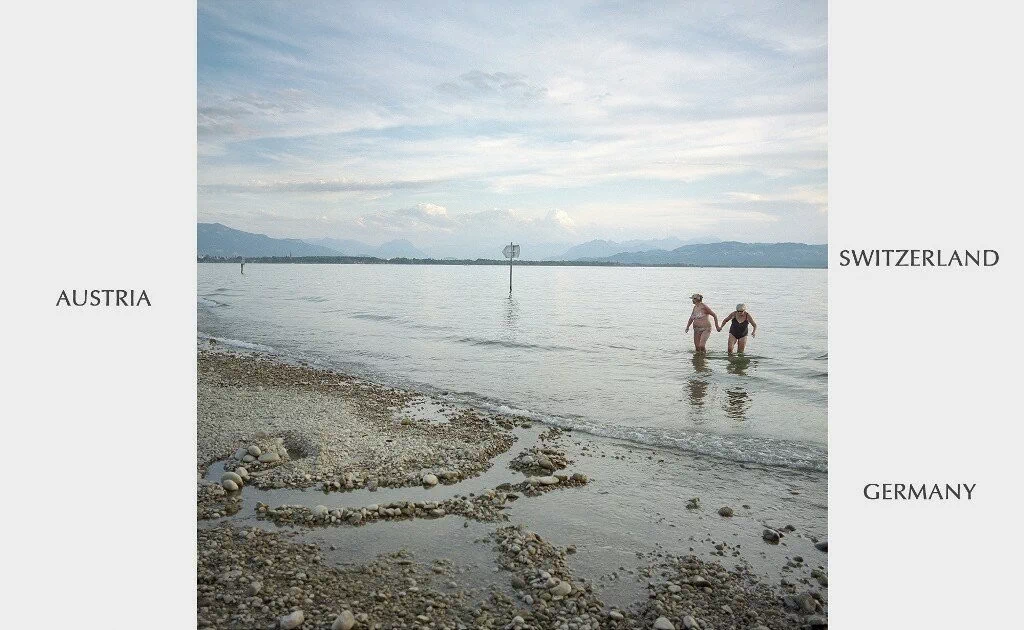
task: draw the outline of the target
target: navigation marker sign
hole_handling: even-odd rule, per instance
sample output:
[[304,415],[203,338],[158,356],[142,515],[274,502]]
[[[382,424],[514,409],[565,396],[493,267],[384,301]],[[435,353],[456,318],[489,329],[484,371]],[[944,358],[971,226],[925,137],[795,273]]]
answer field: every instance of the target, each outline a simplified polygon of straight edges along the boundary
[[503,252],[504,257],[508,258],[510,263],[509,277],[510,297],[512,294],[512,260],[520,256],[520,245],[517,245],[510,242],[510,244],[504,247]]

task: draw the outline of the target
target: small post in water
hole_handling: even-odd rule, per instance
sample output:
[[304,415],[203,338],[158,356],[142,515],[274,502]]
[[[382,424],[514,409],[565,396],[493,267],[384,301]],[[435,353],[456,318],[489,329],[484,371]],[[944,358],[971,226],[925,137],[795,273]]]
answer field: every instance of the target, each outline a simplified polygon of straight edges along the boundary
[[504,256],[509,259],[510,268],[509,271],[509,277],[510,297],[512,294],[512,262],[514,257],[519,257],[520,253],[520,246],[511,243],[503,249]]

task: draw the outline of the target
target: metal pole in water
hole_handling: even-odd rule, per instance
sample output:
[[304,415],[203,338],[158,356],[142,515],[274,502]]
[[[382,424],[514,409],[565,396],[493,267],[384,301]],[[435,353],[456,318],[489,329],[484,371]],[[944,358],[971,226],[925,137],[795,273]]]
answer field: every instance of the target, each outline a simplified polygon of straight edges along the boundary
[[510,297],[512,294],[512,262],[514,255],[514,245],[510,241],[510,258],[509,256],[510,264],[509,276],[510,286]]

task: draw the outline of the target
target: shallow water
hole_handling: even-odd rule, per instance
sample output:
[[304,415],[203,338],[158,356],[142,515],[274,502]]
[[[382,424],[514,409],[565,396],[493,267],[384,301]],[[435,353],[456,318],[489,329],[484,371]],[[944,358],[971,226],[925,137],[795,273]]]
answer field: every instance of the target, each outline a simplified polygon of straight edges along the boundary
[[[827,469],[827,298],[825,270],[762,269],[520,267],[515,270],[515,295],[508,297],[506,268],[495,266],[322,265],[246,265],[245,276],[232,264],[199,264],[199,334],[298,359],[500,411],[520,413],[540,421],[601,435],[745,462],[820,470]],[[708,357],[694,356],[691,337],[682,333],[691,308],[687,295],[698,290],[723,319],[737,301],[745,301],[760,327],[743,358],[725,354],[726,332],[712,334]]]

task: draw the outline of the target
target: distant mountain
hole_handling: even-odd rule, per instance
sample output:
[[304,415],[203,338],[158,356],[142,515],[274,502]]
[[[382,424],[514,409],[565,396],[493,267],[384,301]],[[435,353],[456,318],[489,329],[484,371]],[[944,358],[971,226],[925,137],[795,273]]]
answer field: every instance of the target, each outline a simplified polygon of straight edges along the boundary
[[296,239],[280,239],[230,228],[218,223],[198,223],[197,228],[197,247],[199,256],[239,257],[286,256],[319,256],[337,254],[333,250]]
[[410,242],[404,239],[393,240],[377,246],[367,244],[357,240],[347,239],[322,238],[306,240],[311,244],[327,248],[338,254],[350,256],[369,256],[387,259],[399,257],[410,258],[429,258],[427,254],[417,248]]
[[598,239],[571,247],[562,254],[546,258],[550,260],[577,260],[607,257],[622,253],[641,252],[655,250],[671,250],[687,244],[713,242],[719,240],[714,238],[694,239],[683,240],[676,237],[669,237],[664,239],[632,240],[620,242]]
[[624,252],[609,256],[583,259],[588,261],[646,265],[673,264],[724,267],[772,267],[827,268],[827,245],[811,245],[800,243],[745,243],[731,241],[718,243],[685,245],[669,251],[657,250],[634,252]]

